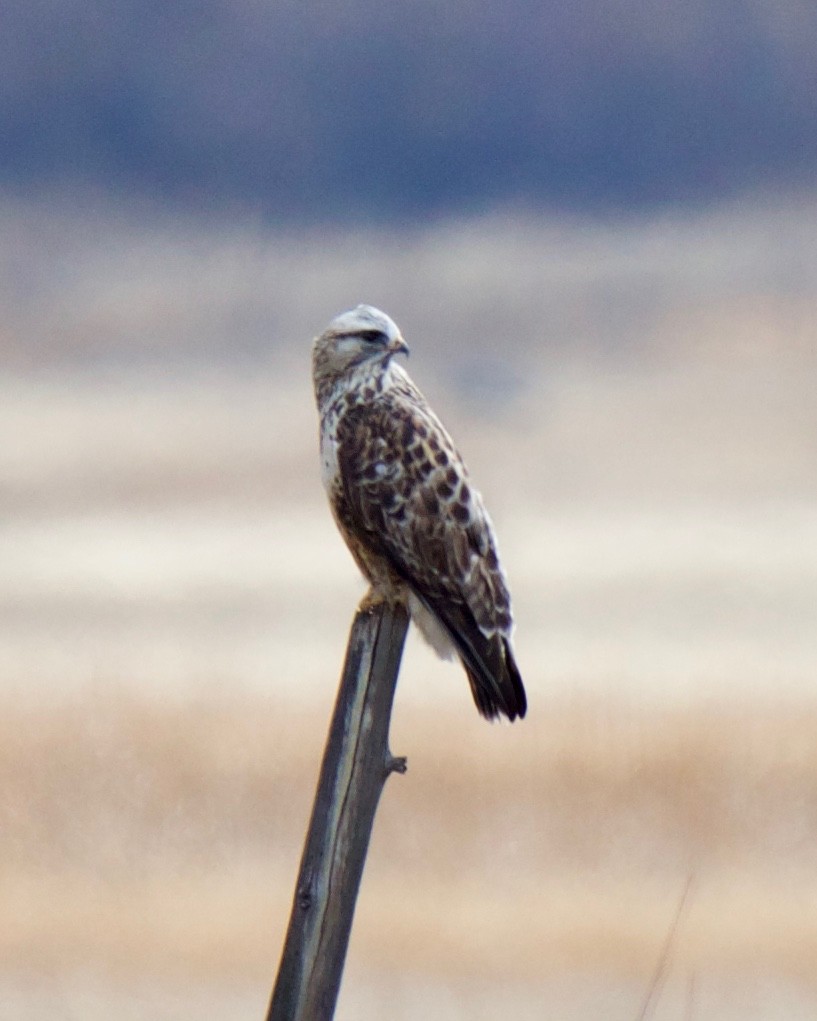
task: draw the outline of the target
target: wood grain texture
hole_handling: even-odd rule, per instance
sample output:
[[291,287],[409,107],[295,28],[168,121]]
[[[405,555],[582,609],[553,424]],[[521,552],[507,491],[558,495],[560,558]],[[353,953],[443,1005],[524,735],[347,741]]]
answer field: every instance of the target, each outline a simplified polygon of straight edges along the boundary
[[387,744],[394,693],[409,619],[403,605],[380,602],[373,606],[364,602],[353,619],[342,677],[322,764],[318,786],[301,862],[286,938],[266,1021],[327,1021],[333,1016],[343,970],[356,901],[378,801],[387,776],[394,771],[405,772],[406,760],[393,757]]

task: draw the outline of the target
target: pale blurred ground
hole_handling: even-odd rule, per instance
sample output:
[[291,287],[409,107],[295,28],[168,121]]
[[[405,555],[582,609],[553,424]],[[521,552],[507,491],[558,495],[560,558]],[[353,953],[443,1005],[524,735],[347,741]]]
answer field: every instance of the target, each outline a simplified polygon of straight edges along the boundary
[[445,224],[412,233],[278,234],[248,223],[206,225],[117,211],[5,205],[0,243],[4,313],[0,362],[0,697],[2,704],[0,897],[0,1017],[262,1017],[277,957],[347,628],[363,586],[332,526],[319,485],[308,342],[332,314],[363,299],[387,308],[413,347],[410,369],[455,435],[493,514],[516,601],[518,654],[530,695],[530,717],[514,727],[489,727],[477,718],[459,668],[438,662],[411,636],[401,676],[393,748],[409,757],[409,775],[390,781],[377,822],[338,1013],[339,1018],[636,1018],[688,875],[695,882],[653,1018],[809,1018],[817,1016],[817,423],[817,204],[803,199],[774,207],[745,204],[698,215],[614,224],[501,218]]

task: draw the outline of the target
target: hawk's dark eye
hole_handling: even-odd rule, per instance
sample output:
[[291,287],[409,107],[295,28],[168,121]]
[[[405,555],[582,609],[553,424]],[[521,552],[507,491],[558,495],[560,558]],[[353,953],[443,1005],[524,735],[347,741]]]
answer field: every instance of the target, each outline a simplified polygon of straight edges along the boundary
[[382,331],[375,329],[361,330],[358,335],[361,339],[369,343],[383,343],[385,336]]

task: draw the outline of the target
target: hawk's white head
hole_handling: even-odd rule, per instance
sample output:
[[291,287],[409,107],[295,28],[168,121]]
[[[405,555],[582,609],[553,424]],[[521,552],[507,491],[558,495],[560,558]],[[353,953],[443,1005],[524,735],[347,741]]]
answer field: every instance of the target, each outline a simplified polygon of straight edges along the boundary
[[313,346],[313,372],[316,391],[320,395],[332,389],[339,379],[345,376],[360,366],[366,365],[376,370],[384,370],[393,356],[398,353],[408,354],[408,348],[396,324],[387,314],[372,306],[362,304],[335,317],[322,334],[315,339]]

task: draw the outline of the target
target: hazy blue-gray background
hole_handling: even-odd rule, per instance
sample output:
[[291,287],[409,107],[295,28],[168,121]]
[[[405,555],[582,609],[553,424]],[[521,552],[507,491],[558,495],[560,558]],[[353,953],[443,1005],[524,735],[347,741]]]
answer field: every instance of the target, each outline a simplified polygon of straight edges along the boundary
[[35,0],[25,4],[3,3],[0,51],[0,182],[13,188],[83,186],[174,202],[199,210],[236,202],[276,221],[412,218],[512,203],[535,209],[645,209],[668,203],[706,202],[750,188],[785,188],[813,183],[817,148],[817,8],[794,0],[577,0],[569,4],[531,0],[378,3],[371,0],[276,2],[214,0],[207,4],[88,0]]

